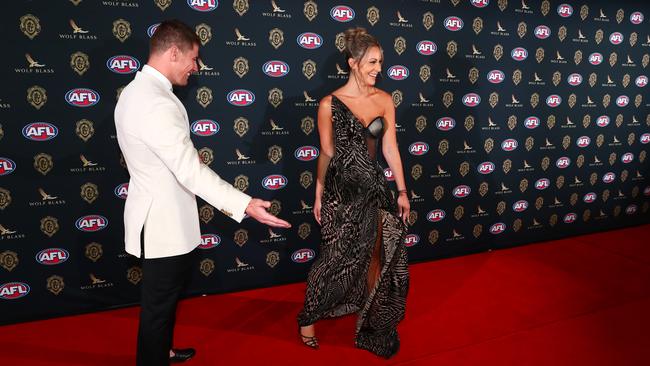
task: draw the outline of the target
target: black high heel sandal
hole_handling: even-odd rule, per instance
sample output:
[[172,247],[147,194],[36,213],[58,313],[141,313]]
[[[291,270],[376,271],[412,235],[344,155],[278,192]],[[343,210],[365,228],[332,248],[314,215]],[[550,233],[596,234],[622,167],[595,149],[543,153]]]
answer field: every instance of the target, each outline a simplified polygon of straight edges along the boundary
[[298,326],[298,333],[300,338],[301,336],[301,340],[304,345],[313,349],[319,349],[319,347],[318,340],[316,336],[308,337],[309,336],[304,336],[301,331],[301,326]]

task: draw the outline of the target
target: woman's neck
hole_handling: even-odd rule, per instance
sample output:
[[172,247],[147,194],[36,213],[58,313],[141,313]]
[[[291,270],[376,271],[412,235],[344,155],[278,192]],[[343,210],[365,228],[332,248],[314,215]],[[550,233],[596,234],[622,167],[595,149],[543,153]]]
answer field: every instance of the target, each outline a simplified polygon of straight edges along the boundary
[[353,74],[348,80],[345,86],[345,93],[353,97],[366,97],[374,93],[375,87],[371,85],[365,84],[360,83]]

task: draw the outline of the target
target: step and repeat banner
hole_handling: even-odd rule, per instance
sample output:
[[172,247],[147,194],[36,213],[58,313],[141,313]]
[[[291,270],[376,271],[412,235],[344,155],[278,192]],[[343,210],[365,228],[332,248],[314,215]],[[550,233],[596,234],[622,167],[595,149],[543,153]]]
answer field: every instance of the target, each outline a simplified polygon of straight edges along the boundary
[[[347,81],[349,75],[343,55],[343,30],[361,25],[381,41],[385,58],[379,87],[392,95],[397,114],[398,136],[412,208],[410,233],[406,239],[411,261],[430,260],[649,222],[650,174],[647,153],[650,141],[650,102],[648,92],[650,33],[647,20],[650,4],[640,1],[429,0],[389,1],[187,0],[17,0],[0,16],[5,45],[0,72],[4,81],[0,90],[0,303],[2,324],[97,310],[137,303],[142,272],[138,259],[124,253],[122,212],[130,180],[116,140],[113,111],[122,89],[147,61],[148,41],[162,19],[179,18],[195,29],[201,41],[199,70],[187,87],[175,91],[188,109],[193,140],[202,161],[243,192],[272,201],[271,211],[294,224],[290,230],[270,229],[249,220],[236,224],[203,201],[198,202],[203,238],[188,295],[240,290],[302,280],[318,251],[320,236],[312,214],[318,152],[317,111],[319,100]],[[392,171],[385,169],[386,180],[393,181]]]

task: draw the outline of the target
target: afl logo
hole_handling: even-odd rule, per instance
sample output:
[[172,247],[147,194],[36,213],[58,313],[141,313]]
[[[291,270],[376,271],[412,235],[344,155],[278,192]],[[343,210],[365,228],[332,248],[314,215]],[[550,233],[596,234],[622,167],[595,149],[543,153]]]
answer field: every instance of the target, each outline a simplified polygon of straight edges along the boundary
[[583,201],[586,203],[592,203],[596,200],[597,196],[596,193],[592,192],[588,192],[590,193],[586,193],[583,197]]
[[587,136],[580,136],[576,141],[576,145],[579,147],[583,148],[589,146],[589,145],[591,141],[589,137]]
[[493,70],[489,72],[487,76],[487,80],[491,83],[495,84],[499,84],[503,82],[505,79],[505,74],[500,70]]
[[231,91],[227,95],[227,100],[231,105],[238,106],[248,106],[254,103],[255,95],[250,91],[243,89],[239,89]]
[[518,146],[518,144],[517,140],[513,139],[507,139],[502,142],[501,147],[504,151],[511,151],[515,150]]
[[198,136],[202,136],[202,137],[215,135],[219,132],[220,128],[219,124],[216,121],[208,119],[203,119],[192,122],[191,129],[192,133]]
[[355,13],[353,9],[347,6],[339,5],[332,8],[330,12],[331,18],[339,22],[349,22],[355,18]]
[[619,32],[615,32],[611,34],[609,38],[611,44],[618,45],[622,43],[624,39],[624,36]]
[[266,62],[263,66],[263,71],[267,76],[274,77],[281,77],[286,76],[289,72],[289,67],[287,63],[282,61],[276,60],[272,60]]
[[479,8],[484,8],[489,5],[489,0],[471,0],[471,4],[476,7]]
[[211,249],[220,245],[221,241],[221,239],[218,235],[214,234],[204,234],[202,235],[201,236],[201,242],[199,246],[200,249],[205,249],[203,250]]
[[646,144],[650,143],[650,133],[643,133],[645,134],[641,135],[639,140],[641,144]]
[[15,163],[10,159],[8,158],[0,157],[0,176],[7,175],[13,173],[16,167]]
[[599,116],[596,121],[597,126],[601,127],[605,127],[608,126],[611,120],[607,115],[601,115],[603,116]]
[[297,41],[299,45],[303,48],[308,49],[314,49],[318,48],[322,46],[323,40],[321,36],[315,33],[310,32],[306,32],[301,34],[297,37]]
[[633,154],[629,152],[624,154],[621,157],[621,162],[626,164],[631,163],[634,159],[634,154]]
[[437,51],[437,45],[433,42],[429,40],[424,40],[419,42],[418,42],[416,46],[417,52],[423,55],[427,56],[435,54]]
[[511,52],[511,57],[516,61],[522,61],[528,58],[528,52],[525,48],[521,47],[516,47],[518,48],[514,48]]
[[262,183],[262,185],[265,189],[270,190],[278,190],[284,188],[287,184],[287,179],[285,176],[281,175],[273,174],[275,175],[270,175],[263,178]]
[[568,213],[564,216],[563,221],[563,222],[569,224],[575,222],[577,218],[577,214],[573,213]]
[[34,141],[45,141],[50,140],[54,138],[58,135],[58,128],[50,123],[44,122],[34,122],[36,123],[31,123],[25,126],[22,131],[23,136],[28,139]]
[[384,175],[387,181],[393,181],[395,180],[394,175],[391,169],[389,168],[385,168],[384,171]]
[[96,105],[99,101],[100,97],[98,93],[91,89],[81,88],[77,88],[69,91],[65,94],[65,99],[67,103],[73,106],[80,107],[88,107]]
[[124,201],[129,194],[129,183],[123,183],[118,186],[113,191],[117,197],[123,199]]
[[506,228],[506,225],[503,223],[496,223],[492,225],[489,230],[491,234],[500,234],[504,232]]
[[541,124],[541,122],[539,118],[535,116],[529,116],[531,117],[527,117],[524,122],[524,126],[528,129],[534,129],[540,126]]
[[88,232],[94,232],[102,230],[108,226],[108,222],[106,218],[102,216],[98,215],[88,215],[79,218],[75,224],[77,228],[81,231]]
[[573,13],[573,8],[571,5],[567,4],[562,4],[557,7],[557,13],[562,17],[566,18],[570,17]]
[[594,65],[598,65],[602,63],[603,59],[603,55],[600,53],[596,52],[591,54],[590,55],[588,59],[589,59],[590,64]]
[[648,83],[648,77],[645,75],[640,75],[635,79],[635,83],[637,87],[645,87]]
[[317,159],[319,155],[319,149],[313,146],[304,146],[297,148],[294,153],[295,158],[301,161],[311,161]]
[[158,28],[160,24],[161,23],[157,23],[153,24],[147,28],[147,35],[151,38]]
[[617,106],[622,107],[624,107],[628,105],[629,103],[629,97],[625,95],[620,95],[622,96],[617,97],[616,102]]
[[568,84],[572,86],[577,86],[581,84],[583,80],[583,78],[580,74],[576,73],[572,73],[574,74],[570,74],[567,79]]
[[416,234],[407,234],[404,240],[405,247],[412,247],[419,243],[420,239],[420,237]]
[[644,15],[640,12],[636,11],[638,12],[633,12],[630,16],[630,21],[631,23],[636,25],[641,24],[644,20]]
[[114,189],[114,193],[118,198],[125,199],[126,199],[128,195],[128,191],[129,183],[123,183],[119,185]]
[[430,211],[427,215],[427,220],[431,222],[438,222],[444,219],[446,215],[445,211],[441,209],[437,209]]
[[409,76],[409,69],[402,65],[395,65],[391,67],[387,70],[387,74],[391,79],[399,81],[404,80]]
[[560,105],[562,101],[562,98],[558,95],[554,94],[547,97],[546,102],[546,104],[550,107],[556,107]]
[[465,106],[472,107],[478,106],[480,103],[481,99],[479,95],[475,93],[468,93],[463,97],[462,101]]
[[467,197],[471,193],[471,189],[469,186],[465,185],[459,185],[453,189],[453,196],[457,198],[463,198]]
[[140,67],[140,62],[135,58],[131,56],[125,55],[112,56],[114,57],[109,58],[106,64],[107,68],[115,73],[120,74],[128,74],[135,73]]
[[427,143],[423,142],[413,142],[409,147],[409,153],[412,155],[416,156],[420,156],[426,154],[429,150],[429,146]]
[[566,157],[559,157],[556,162],[556,166],[561,169],[567,168],[570,164],[571,162],[570,158]]
[[458,31],[462,29],[464,25],[464,24],[463,20],[459,17],[454,16],[450,16],[445,19],[443,24],[446,29],[450,31]]
[[551,36],[551,31],[549,27],[545,25],[539,25],[541,26],[537,26],[534,30],[534,35],[539,39],[545,39]]
[[515,202],[512,207],[514,212],[522,212],[526,210],[528,208],[529,204],[526,200],[518,200],[520,201]]
[[616,178],[616,174],[612,172],[608,172],[603,175],[602,181],[607,184],[614,182],[615,178]]
[[209,12],[215,10],[218,6],[218,0],[187,0],[187,4],[193,9],[197,11],[204,12]]
[[485,175],[494,172],[495,168],[495,164],[491,162],[487,161],[489,162],[484,162],[478,165],[477,170],[480,174],[484,174]]
[[50,249],[45,249],[36,254],[36,261],[41,264],[48,265],[53,265],[60,264],[68,260],[70,254],[66,250],[59,248],[48,248]]
[[448,131],[454,128],[456,124],[455,120],[453,118],[449,117],[443,117],[439,119],[438,119],[436,123],[437,130],[438,129],[442,131]]
[[538,179],[535,183],[535,188],[538,190],[543,190],[547,189],[550,185],[550,180],[546,178],[540,178],[542,179]]
[[30,287],[26,283],[18,282],[9,282],[11,283],[6,283],[0,286],[0,298],[7,300],[12,300],[20,298],[27,295],[30,291]]
[[629,204],[631,205],[627,206],[625,211],[627,215],[632,215],[636,213],[638,209],[638,206],[635,204]]
[[315,258],[315,253],[312,249],[306,248],[305,248],[297,250],[291,256],[292,261],[296,263],[305,263],[310,261]]

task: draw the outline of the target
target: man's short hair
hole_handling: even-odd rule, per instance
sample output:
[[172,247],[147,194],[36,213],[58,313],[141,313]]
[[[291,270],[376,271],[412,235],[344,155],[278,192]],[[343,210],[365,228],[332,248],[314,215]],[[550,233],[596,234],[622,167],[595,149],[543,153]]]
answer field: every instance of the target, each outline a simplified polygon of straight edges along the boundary
[[176,19],[162,21],[158,27],[150,40],[150,54],[160,53],[164,52],[172,46],[175,45],[182,51],[186,51],[196,45],[200,45],[200,40],[196,33],[186,24]]

